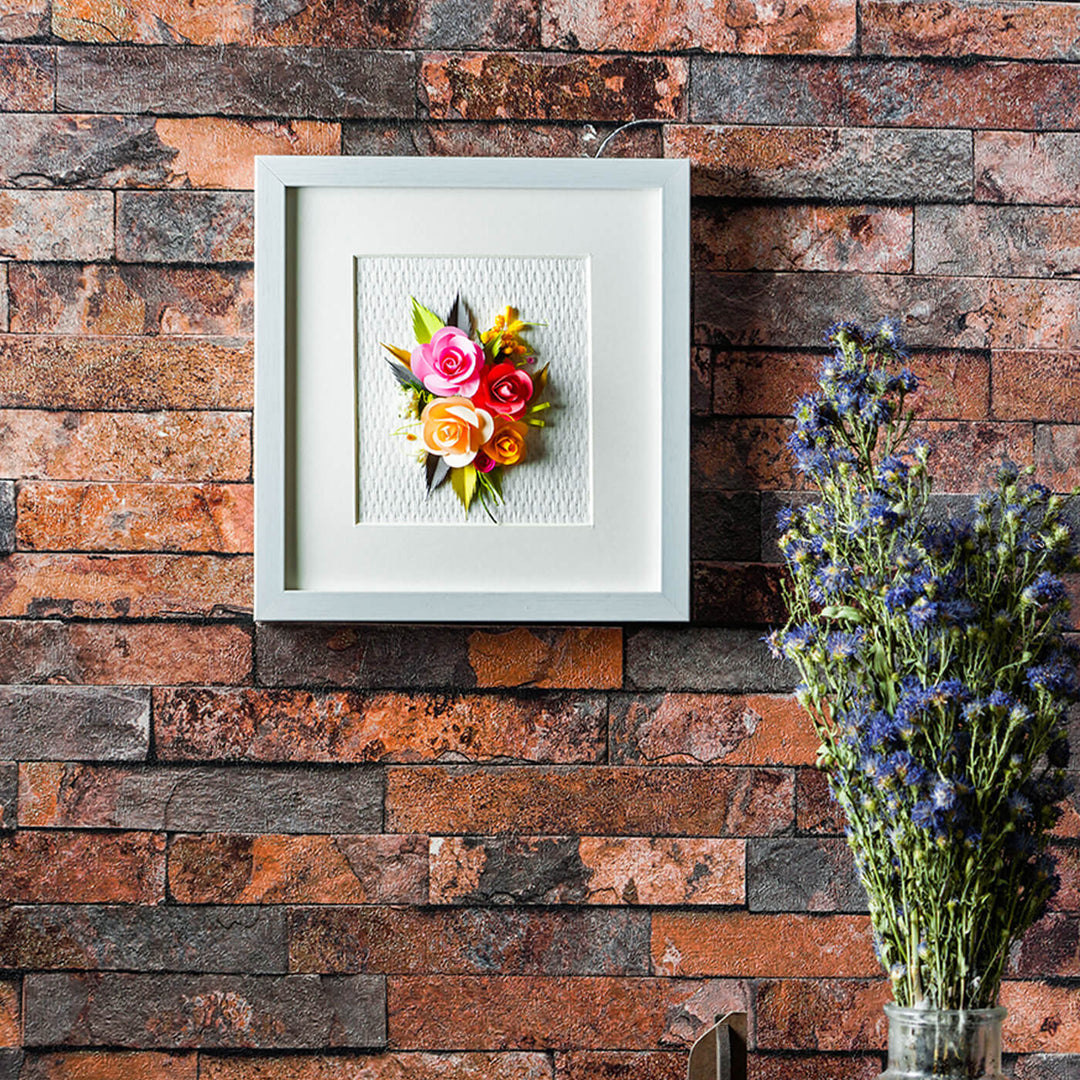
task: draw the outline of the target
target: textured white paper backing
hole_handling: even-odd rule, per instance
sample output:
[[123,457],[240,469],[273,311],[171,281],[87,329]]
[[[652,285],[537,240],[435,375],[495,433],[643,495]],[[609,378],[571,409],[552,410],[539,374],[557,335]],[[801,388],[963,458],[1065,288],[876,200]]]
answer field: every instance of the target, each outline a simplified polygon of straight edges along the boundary
[[403,395],[387,363],[388,355],[381,341],[409,348],[413,343],[410,295],[444,318],[458,292],[484,330],[508,304],[517,308],[523,320],[547,323],[527,335],[539,357],[533,369],[549,364],[547,428],[529,427],[526,462],[503,471],[503,505],[493,509],[500,524],[590,524],[592,520],[591,459],[591,413],[588,257],[357,257],[358,522],[366,524],[490,524],[482,508],[474,505],[466,522],[463,509],[447,483],[426,498],[424,468],[416,462],[419,444],[391,434],[406,422],[399,416]]

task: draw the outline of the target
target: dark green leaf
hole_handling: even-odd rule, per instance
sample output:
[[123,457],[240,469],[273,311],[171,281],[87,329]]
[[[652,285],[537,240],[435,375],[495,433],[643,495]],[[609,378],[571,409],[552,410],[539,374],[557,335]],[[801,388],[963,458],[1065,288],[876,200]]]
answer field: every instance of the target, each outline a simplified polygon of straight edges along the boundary
[[414,374],[402,365],[388,359],[388,363],[395,377],[402,387],[419,391],[424,391],[423,385]]
[[428,496],[446,481],[450,474],[450,468],[442,456],[428,453],[425,462],[427,489]]

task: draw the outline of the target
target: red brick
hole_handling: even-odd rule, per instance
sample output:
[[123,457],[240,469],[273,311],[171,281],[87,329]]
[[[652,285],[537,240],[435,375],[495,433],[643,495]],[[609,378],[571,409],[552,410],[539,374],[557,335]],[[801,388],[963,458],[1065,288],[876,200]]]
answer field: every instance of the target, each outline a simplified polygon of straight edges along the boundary
[[604,699],[564,695],[540,698],[478,695],[445,696],[399,693],[315,692],[284,690],[160,690],[155,697],[155,738],[158,755],[167,760],[207,759],[316,762],[433,761],[445,756],[456,759],[489,760],[513,759],[564,762],[601,760],[605,752]]
[[955,206],[918,206],[915,211],[915,269],[917,273],[1037,278],[1073,275],[1080,271],[1080,230],[1073,209],[981,205]]
[[[693,166],[691,182],[694,195],[711,196],[820,200],[826,190],[833,199],[857,202],[877,200],[932,200],[952,201],[970,196],[972,152],[968,133],[933,130],[899,131],[880,128],[739,125],[714,126],[670,124],[664,127],[664,156],[688,158]],[[762,210],[766,216],[778,214],[779,210]]]
[[182,903],[217,903],[240,904],[265,903],[313,904],[424,903],[427,897],[427,837],[394,835],[327,836],[265,835],[253,837],[204,834],[175,837],[169,849],[169,889],[172,897]]
[[170,1054],[148,1051],[74,1051],[27,1056],[21,1075],[21,1080],[197,1080],[197,1059],[195,1054]]
[[49,33],[49,0],[0,0],[0,40],[7,41],[43,37]]
[[253,505],[251,485],[113,484],[83,484],[30,481],[20,486],[17,505],[17,540],[21,548],[44,550],[128,551],[193,551],[249,554],[253,549]]
[[650,1080],[682,1080],[686,1077],[688,1058],[686,1052],[639,1051],[572,1051],[555,1055],[555,1080],[628,1080],[633,1077],[646,1077]]
[[106,3],[101,0],[52,0],[52,30],[59,38],[69,41],[105,42],[136,42],[157,45],[179,40],[195,44],[217,44],[242,40],[249,36],[252,22],[251,8],[237,0],[196,0],[190,3],[177,3],[170,0],[128,0],[122,3]]
[[955,57],[965,59],[976,56],[1047,60],[1076,60],[1076,41],[1080,36],[1080,13],[1074,4],[1024,0],[1001,3],[988,0],[933,0],[913,4],[909,0],[865,0],[861,10],[861,46],[864,55]]
[[248,268],[205,268],[55,264],[15,264],[9,269],[10,331],[21,333],[54,333],[78,335],[245,335],[251,333],[253,306],[253,274]]
[[[598,124],[583,122],[576,125],[537,123],[462,122],[399,124],[346,124],[343,134],[344,154],[374,156],[394,155],[410,156],[593,157],[603,141],[618,129],[616,123]],[[656,127],[649,125],[622,130],[605,148],[605,157],[662,157],[661,133]]]
[[1080,348],[1080,322],[1074,317],[1080,302],[1080,281],[1072,279],[1038,280],[1010,279],[991,280],[987,304],[976,316],[978,322],[987,327],[988,342],[994,349],[1041,349],[1066,351]]
[[1058,910],[1080,912],[1080,847],[1057,845],[1051,850],[1057,861],[1057,872],[1061,880],[1061,886],[1050,903],[1052,908]]
[[237,412],[81,413],[15,409],[0,411],[0,472],[17,479],[40,478],[58,480],[170,482],[200,480],[232,481],[249,479],[251,468],[251,415]]
[[645,837],[516,837],[507,843],[503,838],[437,837],[430,844],[430,890],[433,903],[481,903],[508,899],[526,902],[647,905],[700,904],[732,905],[745,903],[745,840]]
[[671,57],[577,56],[567,58],[546,54],[473,53],[469,54],[428,54],[421,63],[419,92],[431,119],[591,120],[608,121],[642,118],[678,119],[685,116],[689,66],[684,59]]
[[818,741],[808,717],[792,698],[778,695],[738,695],[666,693],[613,699],[611,705],[612,762],[619,764],[680,765],[705,764],[747,765],[808,765],[815,760]]
[[759,490],[805,490],[809,485],[805,478],[796,472],[787,445],[787,439],[793,424],[787,419],[750,418],[731,420],[713,420],[696,423],[691,430],[691,484],[694,489],[708,491]]
[[1031,425],[1019,423],[975,423],[924,421],[912,426],[912,438],[925,438],[932,448],[929,467],[934,480],[934,489],[939,492],[972,492],[984,490],[1003,458],[1009,458],[1022,468],[1034,462],[1033,434]]
[[696,267],[712,270],[742,270],[859,271],[875,273],[900,273],[912,270],[912,213],[911,209],[868,206],[842,207],[791,204],[723,205],[696,208],[692,217],[693,262]]
[[1080,202],[1080,134],[1073,132],[1041,132],[996,131],[974,133],[976,199],[980,201],[1027,204],[1069,205]]
[[876,975],[881,970],[872,948],[869,918],[855,915],[751,914],[743,912],[656,912],[652,924],[652,956],[655,973],[672,976],[795,977],[847,977]]
[[165,623],[126,624],[64,623],[49,621],[0,620],[0,683],[80,683],[98,685],[240,684],[251,679],[251,641],[249,632],[243,627],[229,625],[189,625]]
[[992,412],[995,418],[1002,420],[1042,420],[1063,423],[1080,423],[1080,396],[1063,391],[1080,381],[1080,352],[1066,353],[1000,350],[992,354],[993,380]]
[[49,112],[54,108],[56,69],[55,51],[51,48],[32,46],[0,46],[0,110],[14,112]]
[[0,983],[0,1048],[15,1047],[19,1046],[21,1042],[20,1019],[20,999],[18,983],[13,980],[2,979]]
[[755,0],[745,4],[714,7],[671,0],[658,4],[651,0],[640,0],[628,5],[612,0],[548,0],[543,7],[542,41],[545,47],[591,50],[623,50],[647,53],[693,49],[724,53],[773,54],[840,54],[854,52],[856,35],[855,0],[818,0],[792,7]]
[[494,632],[476,631],[469,637],[469,662],[475,672],[477,687],[507,687],[528,686],[541,688],[604,689],[620,687],[622,682],[622,631],[616,628],[582,628],[563,631],[554,637],[531,629],[519,628],[514,630]]
[[749,1063],[749,1080],[876,1080],[880,1073],[882,1063],[880,1057],[818,1054],[803,1056],[788,1054],[755,1055]]
[[253,403],[253,351],[250,341],[226,339],[171,339],[95,338],[5,335],[0,337],[0,406],[71,409],[250,409]]
[[774,564],[702,562],[692,564],[692,619],[699,624],[741,625],[767,626],[785,620],[786,611],[781,582],[787,576],[784,569]]
[[[195,119],[163,118],[156,121],[155,132],[163,145],[177,153],[170,167],[174,184],[189,184],[194,188],[250,189],[254,187],[254,156],[259,155],[336,155],[340,153],[341,129],[339,124],[300,120],[282,121],[242,121],[208,117]],[[178,4],[174,7],[179,10],[187,6]]]
[[116,224],[117,260],[131,262],[249,262],[253,257],[254,229],[252,196],[246,192],[202,192],[180,191],[154,192],[122,192],[116,195]]
[[832,798],[825,773],[815,768],[798,769],[796,780],[796,807],[797,829],[801,833],[837,835],[843,832],[845,817],[838,803]]
[[887,1024],[882,1005],[891,999],[891,989],[886,979],[871,981],[794,979],[781,981],[762,981],[757,986],[755,1005],[757,1024],[757,1044],[760,1049],[844,1051],[881,1050],[886,1044]]
[[[716,353],[714,361],[714,413],[727,416],[790,416],[796,399],[814,389],[823,356],[804,352],[724,350]],[[955,350],[924,350],[915,351],[908,364],[920,381],[920,389],[905,400],[905,409],[910,408],[921,418],[938,419],[983,420],[988,418],[991,366],[987,353]],[[996,391],[998,353],[994,355]],[[1026,418],[997,415],[998,419]]]
[[[0,250],[6,258],[28,260],[91,260],[111,257],[113,250],[112,230],[113,208],[111,195],[104,192],[60,191],[8,191],[0,191]],[[4,52],[0,48],[0,62]]]
[[253,569],[250,557],[221,559],[213,556],[135,555],[97,556],[16,553],[0,562],[0,616],[4,617],[157,618],[185,615],[199,617],[227,617],[252,610]]
[[1005,981],[1002,986],[1000,1002],[1009,1012],[1004,1025],[1004,1041],[1009,1050],[1018,1053],[1041,1052],[1063,1054],[1080,1054],[1080,999],[1073,988],[1066,986],[1050,986],[1037,982],[1017,982]]
[[1080,426],[1040,424],[1035,429],[1035,452],[1036,470],[1035,479],[1056,491],[1067,492],[1080,484]]
[[398,831],[423,831],[439,833],[592,833],[598,835],[769,835],[789,828],[793,820],[793,777],[785,771],[760,769],[680,768],[661,769],[594,766],[586,769],[460,768],[419,767],[389,769],[386,807],[388,828]]
[[734,980],[699,981],[645,978],[638,979],[595,977],[555,978],[419,976],[391,976],[387,981],[389,1036],[391,1045],[399,1048],[451,1049],[465,1045],[481,1049],[612,1049],[651,1050],[661,1046],[685,1046],[721,1013],[747,1007],[746,986]]
[[165,839],[157,834],[130,832],[108,833],[22,831],[0,838],[0,900],[7,902],[49,903],[126,903],[155,904],[164,901],[165,875]]
[[200,1055],[200,1080],[552,1080],[551,1066],[546,1054],[529,1052],[432,1054],[416,1052],[345,1057],[322,1054],[316,1056],[234,1057],[216,1057],[204,1053]]
[[406,5],[335,4],[330,0],[303,0],[283,8],[257,8],[256,36],[259,41],[277,44],[337,45],[364,48],[393,48],[405,46],[423,46],[431,48],[529,48],[539,44],[539,3],[535,0],[458,0],[451,19],[435,0],[414,0]]
[[649,912],[614,908],[522,908],[503,905],[478,908],[414,908],[377,906],[308,908],[289,914],[289,970],[295,972],[350,973],[356,972],[427,975],[437,974],[562,975],[644,976],[649,970]]

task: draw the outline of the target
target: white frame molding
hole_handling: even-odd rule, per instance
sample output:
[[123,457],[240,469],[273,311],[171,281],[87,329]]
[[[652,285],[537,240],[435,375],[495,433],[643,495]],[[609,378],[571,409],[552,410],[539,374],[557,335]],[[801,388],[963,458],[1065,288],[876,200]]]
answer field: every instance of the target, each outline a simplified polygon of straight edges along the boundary
[[[331,157],[257,157],[256,162],[255,214],[256,306],[255,312],[256,402],[254,433],[255,515],[255,616],[262,621],[424,622],[686,622],[690,608],[689,524],[689,384],[690,362],[689,169],[685,160],[335,158]],[[660,404],[659,523],[659,588],[625,591],[560,591],[555,569],[533,591],[465,592],[334,590],[288,587],[294,574],[296,525],[292,508],[297,439],[291,388],[304,357],[298,354],[291,313],[296,302],[296,227],[292,196],[300,188],[621,190],[657,192],[660,200],[659,277]]]

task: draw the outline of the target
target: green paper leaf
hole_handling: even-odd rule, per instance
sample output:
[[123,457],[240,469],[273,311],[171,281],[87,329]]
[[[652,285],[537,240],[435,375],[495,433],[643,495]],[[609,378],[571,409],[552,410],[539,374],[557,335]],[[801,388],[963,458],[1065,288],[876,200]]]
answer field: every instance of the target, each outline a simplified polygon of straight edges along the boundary
[[425,460],[427,492],[428,496],[445,482],[449,476],[451,471],[445,460],[442,456],[429,453]]
[[395,377],[401,386],[410,389],[423,392],[425,388],[413,373],[402,365],[392,361],[387,361]]
[[429,309],[418,302],[415,298],[411,298],[413,309],[413,322],[414,334],[418,343],[423,344],[430,342],[433,335],[445,325],[439,317]]
[[475,495],[477,484],[477,470],[472,464],[459,468],[452,468],[450,477],[452,488],[464,507],[467,514]]
[[864,620],[862,612],[853,607],[841,605],[834,605],[822,609],[821,613],[822,617],[829,619],[844,619],[851,622],[858,623],[862,623]]

